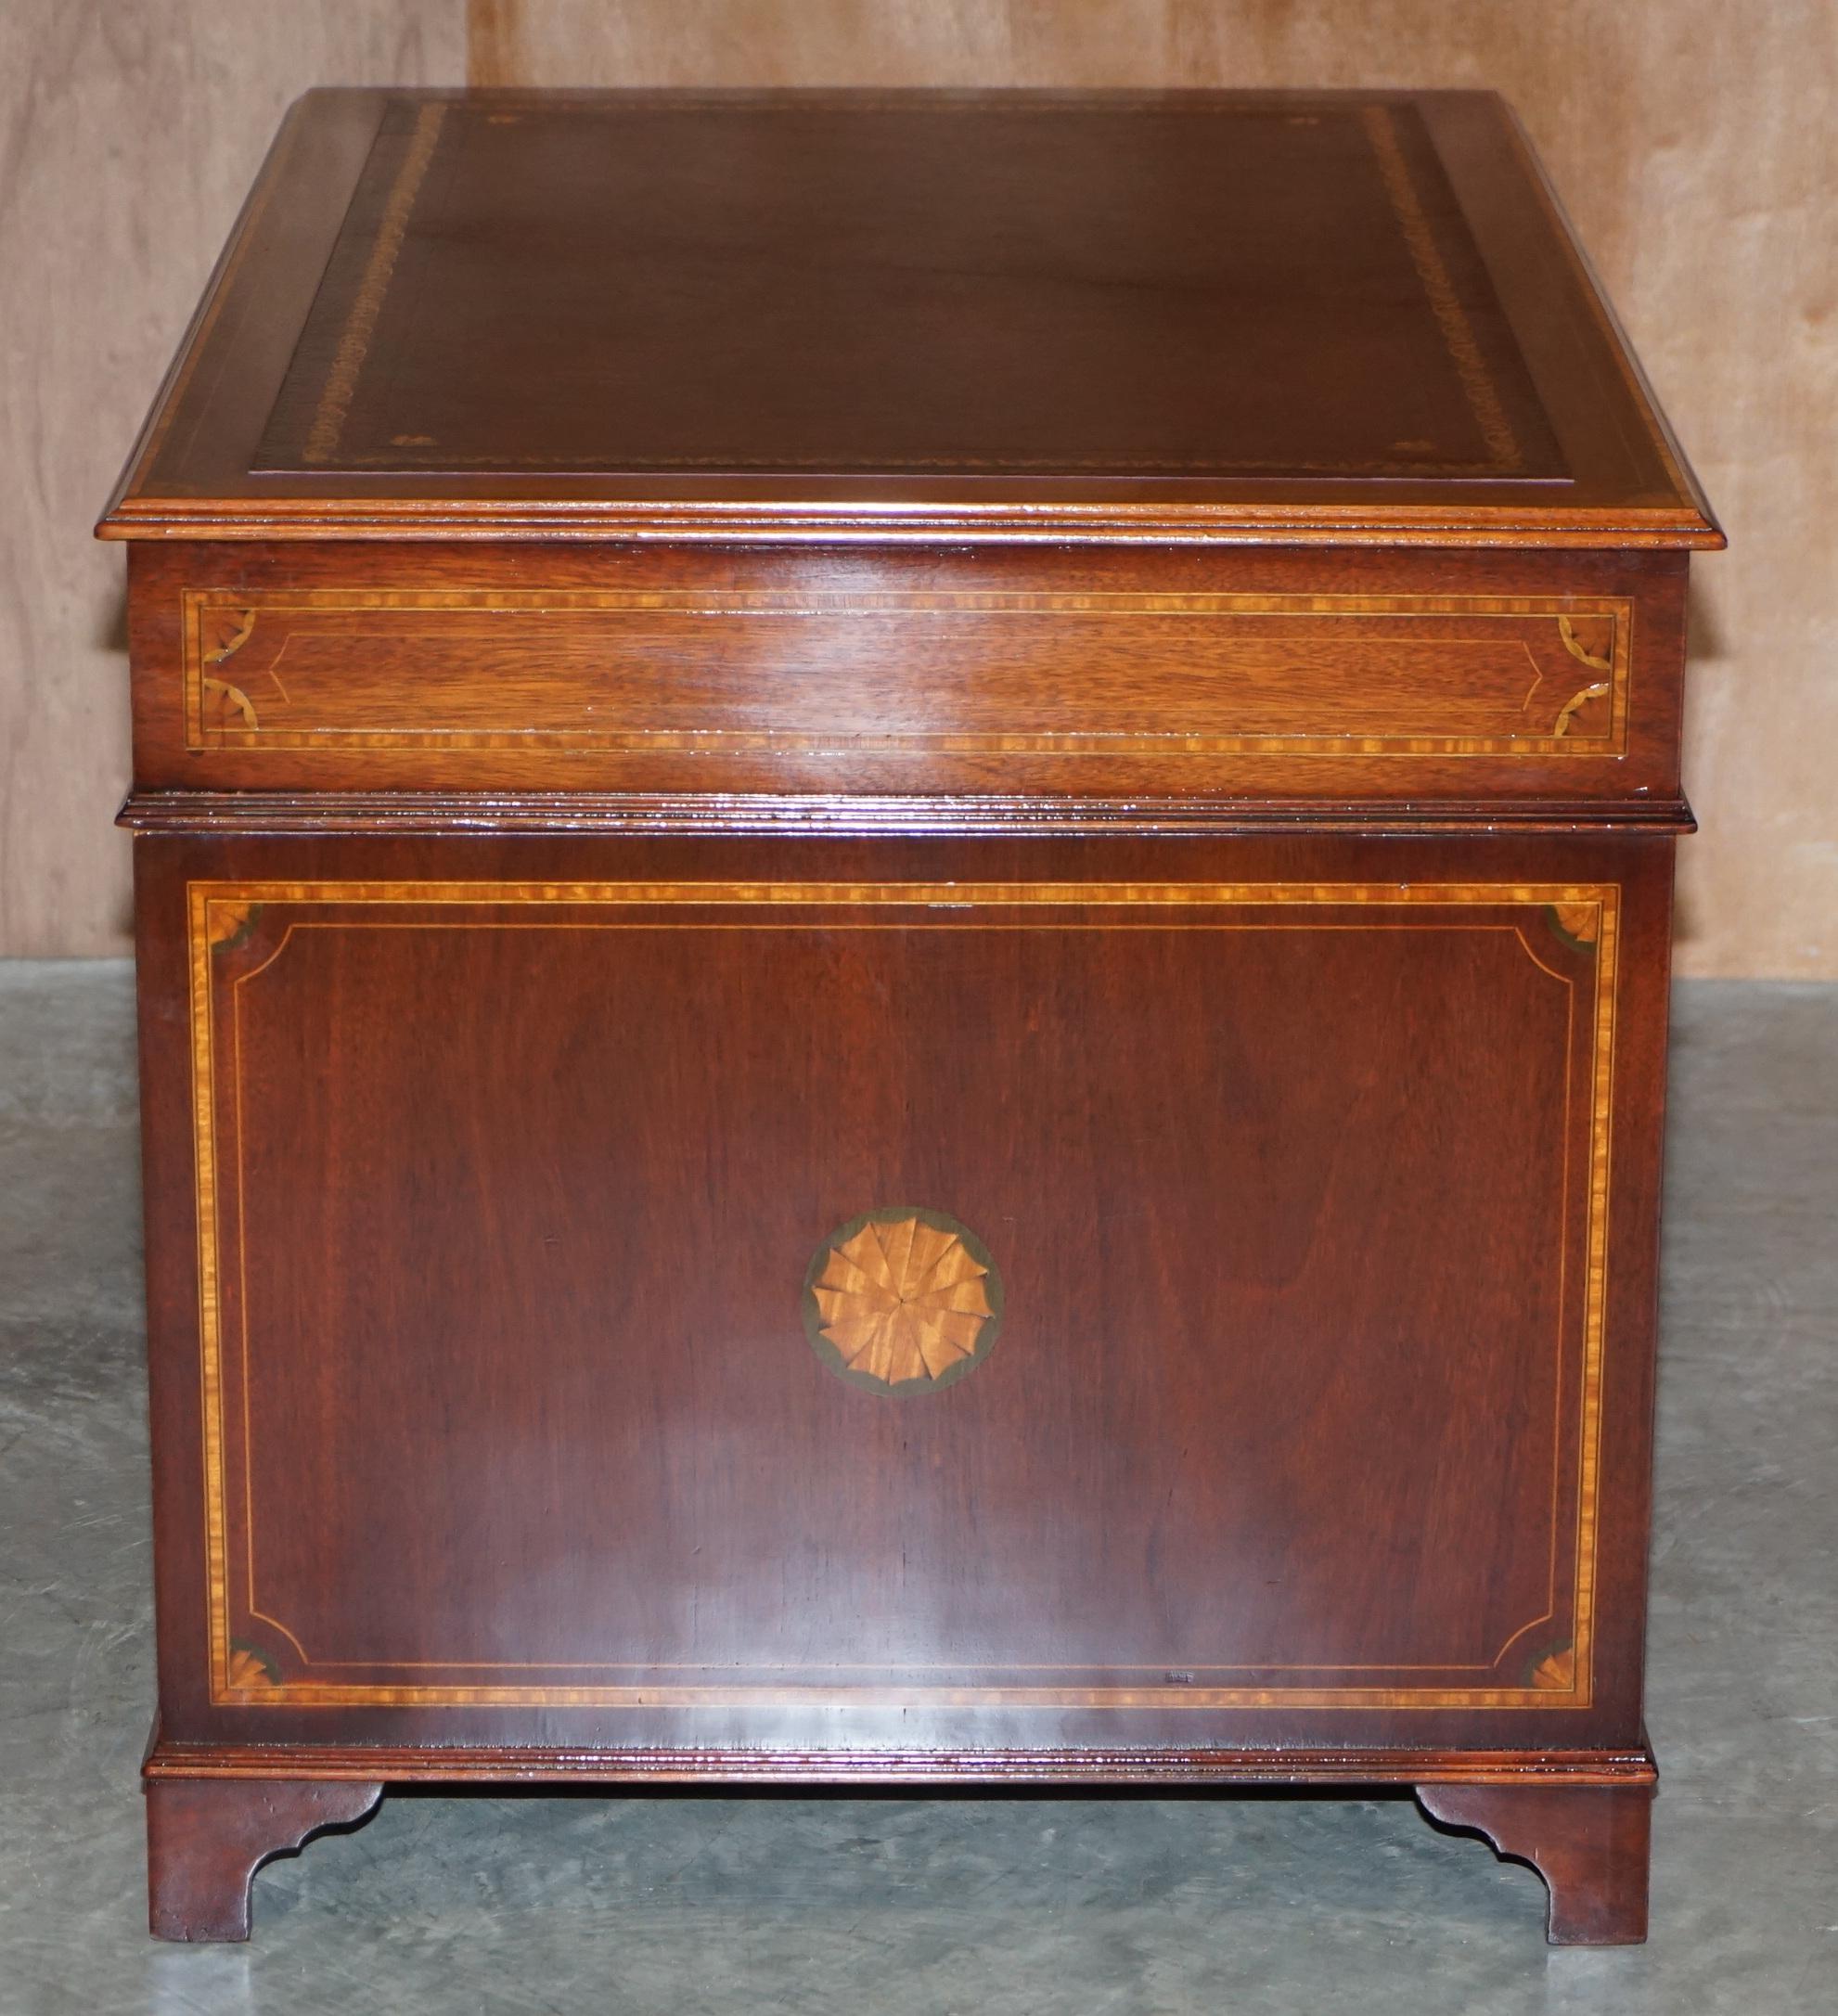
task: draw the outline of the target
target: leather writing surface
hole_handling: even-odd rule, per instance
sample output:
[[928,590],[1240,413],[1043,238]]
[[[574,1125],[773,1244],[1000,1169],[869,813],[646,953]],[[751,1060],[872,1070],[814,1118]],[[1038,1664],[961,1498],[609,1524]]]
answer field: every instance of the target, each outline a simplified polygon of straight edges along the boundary
[[583,95],[532,100],[400,99],[386,114],[254,460],[256,470],[853,473],[1561,481],[1568,471],[1421,114],[1407,101],[1061,98],[670,99]]

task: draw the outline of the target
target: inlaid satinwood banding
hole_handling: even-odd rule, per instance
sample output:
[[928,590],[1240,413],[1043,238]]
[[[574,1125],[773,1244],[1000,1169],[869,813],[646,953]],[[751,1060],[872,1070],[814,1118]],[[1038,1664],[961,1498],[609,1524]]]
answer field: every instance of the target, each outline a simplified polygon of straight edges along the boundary
[[[1268,757],[1613,756],[1626,752],[1635,608],[1629,597],[793,589],[352,586],[182,589],[180,623],[186,747],[193,755],[339,750],[365,761],[391,751],[460,752],[549,749],[627,754],[805,755],[839,748],[904,756],[1043,755],[1067,759]],[[244,659],[234,705],[214,675],[215,639],[233,627]],[[1578,661],[1599,675],[1574,699],[1569,674]]]
[[[1550,1589],[1573,1625],[1569,1688],[1556,1687],[1554,1671],[1510,1681],[1496,1669],[1514,1641],[1548,1618],[1528,1619],[1467,1682],[1338,1671],[1209,1668],[1200,1684],[1055,1685],[1031,1681],[949,1689],[952,1698],[996,1705],[1217,1710],[1230,1708],[1588,1708],[1596,1698],[1593,1664],[1607,1286],[1610,1124],[1621,890],[1611,883],[1102,882],[838,883],[815,881],[572,883],[197,880],[189,884],[194,1115],[199,1241],[207,1578],[212,1701],[238,1706],[688,1706],[815,1700],[912,1704],[930,1698],[926,1680],[846,1689],[695,1679],[660,1686],[593,1680],[509,1664],[463,1679],[333,1677],[294,1643],[302,1663],[271,1687],[231,1680],[231,1494],[220,1274],[241,1260],[226,1226],[240,1222],[220,1146],[213,995],[248,976],[212,980],[211,954],[227,907],[243,922],[251,905],[300,906],[286,931],[466,928],[465,911],[483,905],[505,929],[544,921],[568,928],[783,929],[798,911],[826,910],[825,929],[1127,930],[1153,912],[1186,912],[1195,924],[1216,929],[1298,928],[1247,912],[1327,908],[1320,929],[1385,928],[1387,918],[1437,930],[1510,931],[1545,972],[1522,923],[1476,919],[1475,908],[1567,914],[1592,953],[1590,979],[1572,981],[1579,1028],[1587,1029],[1588,1147],[1577,1174],[1587,1187],[1583,1251],[1572,1255],[1568,1232],[1557,1265],[1582,1271],[1581,1390],[1575,1466],[1552,1476],[1552,1547],[1560,1520],[1575,1522],[1575,1583]],[[279,956],[280,940],[258,956],[262,971]],[[340,921],[337,907],[369,914]]]

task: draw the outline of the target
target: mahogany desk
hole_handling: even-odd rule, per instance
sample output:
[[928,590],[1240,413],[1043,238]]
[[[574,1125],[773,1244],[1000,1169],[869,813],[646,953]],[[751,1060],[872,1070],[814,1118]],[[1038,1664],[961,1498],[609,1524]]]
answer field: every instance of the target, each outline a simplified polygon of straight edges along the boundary
[[101,531],[128,542],[161,1678],[148,1777],[153,1929],[177,1938],[243,1937],[251,1868],[400,1782],[1394,1783],[1544,1872],[1553,1940],[1640,1938],[1653,1766],[1640,1719],[1657,1219],[1687,550],[1722,543],[1511,117],[1493,96],[485,95],[320,91],[290,113]]

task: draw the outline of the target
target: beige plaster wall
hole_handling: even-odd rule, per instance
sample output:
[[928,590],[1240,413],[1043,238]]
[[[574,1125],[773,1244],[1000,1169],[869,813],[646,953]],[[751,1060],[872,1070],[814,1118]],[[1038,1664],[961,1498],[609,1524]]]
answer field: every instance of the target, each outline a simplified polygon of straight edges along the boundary
[[0,956],[112,954],[127,947],[129,847],[110,823],[129,777],[121,554],[88,536],[287,103],[313,82],[463,82],[466,20],[461,0],[0,0]]
[[283,102],[311,82],[424,80],[532,83],[1493,84],[1519,105],[1731,535],[1732,552],[1699,560],[1687,779],[1706,830],[1683,849],[1680,969],[1700,973],[1838,977],[1838,0],[430,0],[289,6],[9,0],[0,41],[0,270],[8,279],[0,429],[10,480],[0,502],[0,951],[84,952],[116,947],[125,905],[121,849],[105,826],[124,773],[116,555],[87,549],[83,536]]

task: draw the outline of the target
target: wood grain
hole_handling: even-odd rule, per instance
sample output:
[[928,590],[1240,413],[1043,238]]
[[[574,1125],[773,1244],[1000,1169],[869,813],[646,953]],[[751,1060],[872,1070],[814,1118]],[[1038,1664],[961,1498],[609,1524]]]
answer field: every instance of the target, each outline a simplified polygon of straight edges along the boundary
[[[830,844],[824,865],[904,877],[842,888],[778,880],[723,893],[720,843],[464,841],[161,841],[142,905],[149,985],[172,986],[170,933],[189,901],[196,1067],[149,1027],[150,1195],[165,1199],[155,1253],[164,1533],[211,1534],[216,1710],[199,1666],[190,1542],[161,1549],[164,1727],[179,1741],[258,1709],[272,1739],[380,1699],[441,1701],[455,1741],[546,1703],[597,1742],[640,1719],[666,1741],[726,1722],[694,1675],[589,1673],[601,1616],[646,1660],[715,1657],[715,1681],[797,1744],[821,1673],[747,1674],[781,1611],[845,1604],[817,1640],[876,1664],[1002,1662],[1013,1627],[945,1565],[970,1534],[1037,1579],[1061,1546],[1118,1582],[1102,1624],[1072,1606],[1026,1664],[1089,1665],[1128,1616],[1154,1672],[1116,1676],[1147,1740],[1189,1743],[1195,1711],[1260,1738],[1330,1681],[1349,1741],[1457,1710],[1524,1720],[1529,1741],[1624,1743],[1636,1736],[1652,1205],[1649,1154],[1666,842],[1178,842],[1185,871],[1302,876],[1296,883],[1157,886],[1168,843]],[[888,1190],[936,1200],[995,1232],[1016,1329],[908,1453],[808,1359],[795,1292],[816,1230]],[[539,1396],[514,1384],[527,1350],[466,1342],[481,1311],[528,1309],[534,1288],[495,1274],[525,1248],[542,1257],[546,1377],[573,1393],[552,1454],[572,1516],[529,1527],[518,1491],[464,1484],[482,1439],[390,1440],[413,1406],[392,1383],[438,1364],[447,1408],[523,1419]],[[550,1664],[529,1674],[412,1670],[456,1650],[476,1611],[452,1607],[487,1557],[548,1553],[576,1529],[622,1531],[621,1559],[731,1513],[701,1559],[722,1584],[688,1650],[667,1607],[582,1587],[558,1607],[535,1557],[498,1589],[495,1637]],[[1362,1381],[1402,1375],[1448,1452],[1433,1489],[1486,1496],[1422,1528],[1468,1537],[1410,1580],[1412,1611],[1327,1594],[1321,1576],[1368,1533],[1414,1530],[1414,1510],[1343,1517],[1347,1493],[1432,1489],[1410,1432],[1376,1469]],[[677,1470],[671,1420],[700,1393],[775,1451],[816,1435],[813,1489],[852,1504],[849,1548],[829,1569],[781,1536],[786,1487],[752,1463]],[[1264,1495],[1323,1513],[1276,1583],[1166,1606],[1150,1599],[1157,1576],[1210,1588],[1235,1550],[1186,1551],[1242,1494],[1250,1560],[1280,1539],[1255,1523]],[[404,1219],[371,1139],[432,1171],[450,1125],[483,1154],[508,1124],[523,1175],[468,1232],[464,1195],[425,1190]],[[520,1008],[520,1064],[485,1105],[454,1007],[540,969],[546,987]],[[1089,1672],[981,1676],[1048,1747],[1102,1729]],[[948,1671],[888,1712],[861,1671],[861,1742],[970,1736]],[[1097,1432],[1104,1505],[1087,1544],[1026,1469]],[[161,1161],[186,1085],[207,1101],[193,1146],[207,1275]],[[1429,1659],[1497,1672],[1200,1676],[1193,1663]],[[897,1511],[945,1607],[910,1611],[868,1522]],[[393,1336],[392,1351],[303,1355],[284,1342],[288,1314],[330,1292],[315,1337]],[[547,1226],[577,1188],[598,1232],[561,1250],[511,1232],[521,1196]],[[1173,1405],[1239,1453],[1169,1465],[1156,1410]],[[1155,1211],[1107,1257],[1102,1186],[1125,1173]],[[338,1563],[363,1533],[416,1529],[418,1547],[353,1583]],[[1405,989],[1413,1021],[1366,1031],[1349,1052],[1343,1005]],[[1563,1007],[1624,957],[1620,1032]],[[1569,1223],[1567,1372],[1549,1384],[1560,1289],[1543,1244]],[[1117,1021],[1103,1082],[1083,1083],[1084,1028],[1101,1000]],[[963,1026],[1011,1027],[1016,982],[1035,1007],[1027,1042],[961,1048]],[[1275,1356],[1224,1342],[1288,1309],[1302,1327]],[[1598,1169],[1613,1055],[1617,1128],[1613,1220]],[[819,1034],[762,1005],[822,997],[845,1025]],[[580,879],[612,859],[682,880],[598,890]],[[669,1147],[731,1137],[712,1219],[701,1158]],[[1347,1356],[1333,1340],[1402,1327],[1412,1352]],[[1163,1347],[1198,1325],[1221,1340],[1209,1374]],[[1615,1351],[1575,1357],[1586,1285]],[[1490,1231],[1448,1246],[1442,1231],[1485,1190]],[[420,995],[450,1004],[439,1056],[418,1041]],[[389,1281],[411,1246],[423,1289],[396,1315]],[[1232,1167],[1266,1174],[1208,1198],[1222,1128]],[[1464,1370],[1453,1384],[1432,1372],[1442,1310]],[[751,852],[762,876],[816,865],[783,844]],[[1155,1509],[1175,1487],[1212,1507],[1162,1529]],[[1289,1004],[1282,1047],[1250,1061],[1278,996]],[[1356,1285],[1336,1259],[1350,1231],[1371,1255]],[[1308,1458],[1280,1422],[1305,1390]],[[508,865],[551,880],[508,892],[489,879]],[[1592,880],[1607,873],[1631,907],[1611,918]],[[426,1581],[431,1547],[475,1565]],[[973,1453],[998,1428],[1009,1454],[992,1470]],[[678,1036],[705,1062],[688,1074],[668,1059]],[[778,1565],[741,1574],[736,1545]],[[799,1631],[778,1658],[820,1657]]]
[[1494,803],[1509,815],[1536,802],[1677,807],[1677,727],[1683,667],[1685,559],[1676,553],[1161,550],[1150,589],[1137,552],[1013,546],[974,554],[804,546],[774,552],[517,542],[392,546],[387,541],[208,545],[148,540],[131,551],[136,781],[143,790],[507,790],[674,794],[721,825],[734,793],[792,792],[824,800],[830,819],[862,817],[870,793],[900,800],[912,817],[976,815],[990,794],[1034,791],[1180,815],[1200,800]]
[[868,748],[975,753],[1405,754],[1626,754],[1631,601],[1626,598],[1260,595],[1034,591],[939,586],[850,593],[846,588],[306,589],[245,597],[212,588],[182,591],[186,751],[332,748],[422,750],[546,747],[554,751]]
[[350,1825],[366,1817],[382,1796],[380,1782],[268,1778],[256,1781],[149,1778],[145,1784],[150,1930],[156,1937],[181,1942],[242,1942],[250,1936],[251,1879],[264,1862],[293,1852],[324,1828]]
[[[192,1072],[185,1014],[144,1022],[162,1731],[148,1766],[175,1826],[155,1839],[155,1906],[163,1930],[238,1937],[251,1862],[293,1837],[268,1814],[275,1774],[372,1787],[379,1778],[763,1783],[1363,1783],[1564,1791],[1651,1785],[1639,1730],[1669,841],[1468,839],[748,843],[752,934],[711,932],[732,843],[548,839],[164,839],[141,850],[144,984],[174,1005],[189,985],[229,1002],[226,1063]],[[891,1434],[857,1411],[909,1416],[812,1368],[778,1277],[852,1192],[945,1194],[1004,1243],[1022,1316],[985,1371]],[[1048,1609],[1049,1656],[1126,1625],[1168,1657],[1137,1701],[1084,1700],[1091,1676],[1037,1675],[1010,1700],[850,1676],[849,1747],[817,1694],[713,1650],[734,1706],[686,1703],[662,1675],[615,1707],[583,1689],[563,1640],[605,1619],[641,1652],[693,1635],[790,1630],[792,1658],[851,1645],[997,1656],[1015,1624],[952,1552],[996,1547]],[[1552,1005],[1624,958],[1612,1046],[1600,1032],[1590,1096],[1613,1111],[1613,1215],[1604,1251],[1558,1272],[1603,1297],[1599,1393],[1548,1381],[1551,1226],[1566,1023]],[[1327,1631],[1343,1658],[1498,1616],[1510,1692],[1226,1693],[1186,1666],[1194,1628]],[[1631,1937],[1641,1842],[1588,1801],[1535,1813],[1535,1801],[1485,1815],[1508,1852],[1533,1855],[1561,1894],[1554,1936]],[[311,1656],[440,1656],[488,1571],[498,1577],[489,1650],[532,1649],[565,1666],[482,1699],[475,1668],[443,1705],[346,1665],[318,1700],[298,1686]],[[688,925],[695,985],[671,982],[669,937],[641,931],[604,955],[590,934],[493,946],[480,894],[522,877],[554,922],[593,915],[588,877],[647,877],[642,894]],[[1185,877],[1264,877],[1296,919],[1355,884],[1379,933],[1270,935],[1261,947],[1168,930]],[[250,1127],[229,1217],[260,1263],[201,1278],[188,1110],[199,1083],[225,1085]],[[721,1599],[684,1608],[647,1573],[611,1606],[589,1585],[695,1518],[733,1520],[689,1557]],[[1583,1584],[1568,1578],[1564,1424],[1596,1408],[1601,1516]],[[1592,1630],[1515,1630],[1539,1600],[1558,1542],[1561,1592],[1587,1586]],[[1444,898],[1489,878],[1514,933],[1502,962]],[[243,1487],[212,1498],[200,1460],[206,1407],[230,1447],[262,1455]],[[202,1585],[200,1534],[220,1534],[225,1602],[220,1686],[199,1658],[213,1599]],[[996,878],[1008,928],[977,935],[947,908]],[[199,1314],[223,1309],[238,1342],[199,1380]],[[1099,1451],[1097,1507],[1063,1496],[1063,1452]],[[1331,1599],[1320,1577],[1380,1535],[1383,1559]],[[421,881],[421,931],[366,931]],[[1258,1331],[1302,1319],[1273,1356],[1228,1310],[1248,1294]],[[405,1745],[405,1714],[439,1716],[442,1741]],[[979,1461],[977,1423],[1005,1423],[1000,1461]],[[446,1432],[404,1432],[436,1389]],[[1081,946],[1069,904],[1119,927]],[[1422,918],[1433,931],[1393,961],[1385,938]],[[1220,1342],[1195,1355],[1175,1347],[1198,1316]],[[1111,1033],[1093,1072],[1094,983]],[[774,1534],[790,1492],[803,1544]],[[829,1604],[830,1625],[803,1641],[795,1623]]]
[[1552,1945],[1612,1945],[1643,1943],[1648,1930],[1648,1873],[1652,1800],[1652,1787],[1489,1786],[1483,1784],[1426,1783],[1418,1787],[1418,1801],[1432,1817],[1448,1826],[1485,1834],[1502,1856],[1529,1862],[1544,1879],[1549,1889],[1548,1936]]

